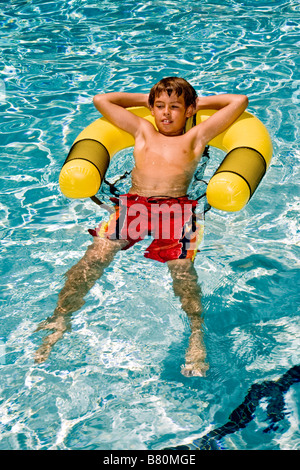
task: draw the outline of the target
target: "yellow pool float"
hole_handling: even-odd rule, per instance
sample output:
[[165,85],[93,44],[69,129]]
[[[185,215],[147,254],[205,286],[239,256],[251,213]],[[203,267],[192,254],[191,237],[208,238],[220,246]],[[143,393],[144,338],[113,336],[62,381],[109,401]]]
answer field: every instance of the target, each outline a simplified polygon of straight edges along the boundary
[[[227,153],[225,158],[208,183],[206,195],[209,204],[216,209],[233,212],[242,209],[249,201],[269,166],[272,158],[272,143],[268,131],[260,120],[248,112],[244,112],[228,129],[210,141],[208,145],[218,148]],[[112,157],[123,149],[134,146],[134,139],[131,135],[115,126],[105,119],[101,117],[86,127],[75,140],[60,173],[59,182],[62,193],[69,198],[85,198],[94,196],[99,190]],[[217,110],[200,110],[194,117],[188,119],[186,126],[186,131],[194,125],[204,121]],[[155,125],[153,116],[148,108],[138,107],[129,110],[137,115],[146,119]]]

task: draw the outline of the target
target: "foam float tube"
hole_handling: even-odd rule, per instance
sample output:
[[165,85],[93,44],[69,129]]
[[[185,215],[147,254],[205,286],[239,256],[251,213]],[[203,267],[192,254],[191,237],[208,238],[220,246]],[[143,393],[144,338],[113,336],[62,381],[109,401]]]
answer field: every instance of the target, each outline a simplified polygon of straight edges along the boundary
[[[209,204],[216,209],[232,212],[241,210],[251,198],[270,164],[272,156],[272,143],[268,131],[260,120],[248,112],[244,112],[230,127],[210,141],[209,145],[220,149],[226,152],[225,158],[210,180],[207,187],[207,199]],[[86,127],[75,140],[60,172],[59,182],[62,193],[69,198],[85,198],[94,196],[99,190],[112,157],[123,149],[134,146],[134,139],[131,135],[115,126],[102,116]],[[216,110],[200,110],[196,115],[187,120],[186,130],[210,117]],[[155,125],[153,116],[148,108],[139,107],[128,109],[137,115],[146,119]]]

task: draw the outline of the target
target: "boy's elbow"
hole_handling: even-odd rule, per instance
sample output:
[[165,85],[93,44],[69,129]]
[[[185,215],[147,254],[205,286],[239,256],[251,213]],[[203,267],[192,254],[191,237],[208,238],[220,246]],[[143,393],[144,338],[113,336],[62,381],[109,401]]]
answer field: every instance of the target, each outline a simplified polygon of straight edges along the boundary
[[103,95],[102,94],[98,94],[93,97],[93,103],[96,109],[99,110],[101,108],[101,104],[103,99]]
[[249,103],[248,97],[245,95],[238,95],[241,103],[241,106],[245,109],[246,109]]

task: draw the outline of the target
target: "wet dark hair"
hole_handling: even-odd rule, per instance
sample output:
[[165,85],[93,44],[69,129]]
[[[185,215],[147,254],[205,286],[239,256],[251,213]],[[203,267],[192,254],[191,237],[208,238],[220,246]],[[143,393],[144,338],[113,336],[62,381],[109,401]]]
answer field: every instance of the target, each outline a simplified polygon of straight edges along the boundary
[[155,98],[160,96],[162,92],[167,92],[170,97],[173,91],[178,97],[183,95],[184,100],[186,108],[191,105],[195,105],[197,94],[195,90],[185,79],[178,77],[168,77],[164,78],[154,85],[150,91],[149,98],[149,106],[153,108],[154,104]]

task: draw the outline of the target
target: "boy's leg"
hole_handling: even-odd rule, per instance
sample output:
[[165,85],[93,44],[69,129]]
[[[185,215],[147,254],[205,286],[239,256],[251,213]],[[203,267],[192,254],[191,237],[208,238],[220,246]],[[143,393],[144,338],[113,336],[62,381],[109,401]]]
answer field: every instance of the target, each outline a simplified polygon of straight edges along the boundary
[[206,351],[203,336],[203,310],[201,302],[201,289],[198,283],[198,277],[193,262],[189,259],[177,259],[168,261],[168,265],[173,281],[174,294],[180,298],[183,310],[185,311],[189,319],[191,328],[191,333],[189,341],[189,345],[186,354],[186,363],[181,372],[186,376],[205,376],[209,366],[205,361],[206,355]]
[[46,360],[49,355],[54,344],[62,337],[64,333],[69,327],[71,314],[76,311],[84,305],[84,298],[95,283],[101,276],[105,268],[109,266],[115,255],[118,251],[126,246],[127,242],[123,240],[116,240],[112,241],[107,239],[95,237],[92,245],[89,246],[83,258],[66,273],[66,282],[58,297],[58,303],[53,315],[41,323],[37,329],[54,330],[52,333],[43,339],[43,343],[35,354],[35,362],[40,363]]

